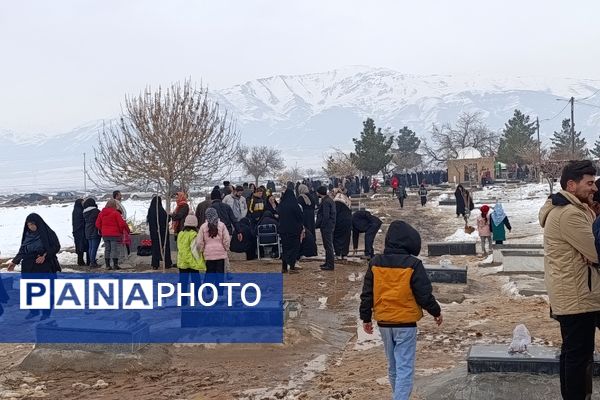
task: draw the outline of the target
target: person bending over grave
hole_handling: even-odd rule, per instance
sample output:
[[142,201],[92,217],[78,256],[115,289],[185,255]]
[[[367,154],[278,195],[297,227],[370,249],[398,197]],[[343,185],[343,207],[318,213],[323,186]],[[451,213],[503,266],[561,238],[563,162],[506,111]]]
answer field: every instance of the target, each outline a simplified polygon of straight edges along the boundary
[[501,203],[498,201],[494,207],[493,211],[490,215],[491,218],[492,236],[495,243],[501,245],[506,239],[505,226],[510,233],[512,229],[509,220],[504,211]]
[[381,334],[388,363],[388,375],[392,390],[394,400],[409,400],[412,392],[415,363],[417,332],[417,323],[423,316],[422,308],[433,316],[438,326],[443,322],[440,306],[432,293],[432,286],[421,261],[417,258],[421,248],[421,239],[419,233],[410,225],[402,221],[393,221],[386,234],[384,255],[377,255],[371,259],[364,279],[359,312],[366,334],[373,334],[372,318],[376,320]]
[[570,161],[563,169],[560,180],[562,190],[550,196],[539,212],[539,221],[544,233],[544,253],[545,281],[552,315],[559,321],[562,340],[560,363],[560,385],[563,399],[585,399],[590,398],[592,386],[592,370],[598,312],[600,311],[600,270],[592,266],[598,262],[592,227],[596,216],[589,205],[598,189],[594,183],[596,169],[590,160]]
[[336,209],[336,219],[334,233],[334,240],[333,242],[335,255],[340,259],[344,259],[349,253],[350,241],[352,229],[352,218],[351,201],[347,195],[341,190],[339,188],[334,197],[334,201]]
[[381,220],[366,210],[360,210],[353,213],[352,218],[352,230],[353,248],[355,254],[357,252],[360,233],[365,233],[365,256],[372,258],[374,255],[374,251],[373,244],[376,236],[382,224]]

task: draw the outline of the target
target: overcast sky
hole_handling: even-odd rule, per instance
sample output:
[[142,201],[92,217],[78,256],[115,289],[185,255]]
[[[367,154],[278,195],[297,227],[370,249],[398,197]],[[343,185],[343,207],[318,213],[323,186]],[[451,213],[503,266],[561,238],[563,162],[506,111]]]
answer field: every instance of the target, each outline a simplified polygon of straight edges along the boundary
[[516,1],[447,0],[433,1],[276,0],[202,1],[166,0],[0,0],[0,128],[26,133],[59,133],[89,121],[117,115],[125,93],[137,93],[147,84],[165,83],[190,77],[217,89],[272,75],[321,72],[349,65],[365,65],[390,68],[404,73],[423,74],[462,74],[534,75],[599,79],[600,2],[592,0],[575,2],[522,0]]

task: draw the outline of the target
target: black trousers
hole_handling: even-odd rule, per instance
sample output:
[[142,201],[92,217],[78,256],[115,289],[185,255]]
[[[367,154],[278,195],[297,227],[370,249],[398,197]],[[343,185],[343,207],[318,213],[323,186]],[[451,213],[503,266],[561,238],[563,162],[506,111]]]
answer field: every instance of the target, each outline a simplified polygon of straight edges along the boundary
[[427,201],[427,197],[423,197],[422,195],[421,200],[421,205],[423,206],[425,205]]
[[282,263],[282,270],[287,270],[287,264],[293,269],[295,267],[296,261],[299,257],[300,249],[300,234],[286,233],[281,233],[280,235],[282,247],[282,253],[281,257]]
[[594,353],[596,322],[599,314],[595,312],[578,314],[557,316],[560,326],[562,339],[562,343],[560,359],[560,376],[561,392],[563,400],[585,400],[587,395],[592,393],[593,351]]
[[365,234],[365,255],[369,257],[373,257],[374,255],[374,249],[373,245],[376,235],[378,232],[380,228],[381,224],[371,224]]
[[325,263],[326,266],[333,267],[334,265],[334,257],[333,234],[333,230],[329,231],[330,230],[321,230],[321,235],[324,249],[326,254]]
[[[151,251],[152,249],[151,266],[154,267],[159,267],[161,259],[162,259],[161,255],[161,251],[160,242],[158,236],[151,236],[152,244]],[[166,239],[165,258],[165,267],[168,268],[172,266],[171,252],[170,245],[170,235],[168,234],[162,240],[163,247]]]
[[404,200],[405,200],[404,197],[398,197],[398,198],[401,208],[403,208]]
[[219,286],[219,283],[224,282],[225,278],[225,259],[221,259],[219,260],[206,260],[206,274],[205,279],[207,283],[211,283],[217,286],[219,295],[223,295],[224,288]]

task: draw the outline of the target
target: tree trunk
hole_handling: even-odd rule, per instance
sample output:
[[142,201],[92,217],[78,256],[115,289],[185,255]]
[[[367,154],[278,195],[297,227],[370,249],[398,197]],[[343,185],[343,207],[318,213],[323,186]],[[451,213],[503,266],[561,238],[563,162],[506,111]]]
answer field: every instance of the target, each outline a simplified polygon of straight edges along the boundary
[[165,240],[163,244],[161,239],[159,235],[159,239],[161,242],[161,258],[160,266],[163,273],[166,272],[166,266],[165,259],[167,243],[168,238],[169,228],[169,218],[170,214],[171,202],[170,196],[173,186],[173,182],[168,182],[167,186],[166,205],[167,220],[166,222],[164,236]]

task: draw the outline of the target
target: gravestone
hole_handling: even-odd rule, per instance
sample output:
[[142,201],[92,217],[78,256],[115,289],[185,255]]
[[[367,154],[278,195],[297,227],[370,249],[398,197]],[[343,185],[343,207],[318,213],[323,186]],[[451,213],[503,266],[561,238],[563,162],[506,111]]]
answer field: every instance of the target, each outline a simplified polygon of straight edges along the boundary
[[439,200],[438,205],[445,206],[456,206],[456,199],[452,198],[447,198],[445,199]]
[[185,307],[181,309],[181,328],[218,327],[263,326],[283,326],[284,311],[281,303],[273,301],[261,301],[261,308],[244,307],[240,304],[233,307],[227,307],[227,305],[216,305],[209,308],[195,307]]
[[503,271],[513,273],[544,273],[544,256],[543,251],[533,250],[522,251],[506,250],[501,250],[502,257]]
[[467,284],[467,268],[464,266],[455,266],[451,265],[447,266],[433,265],[425,265],[425,269],[427,274],[429,278],[432,283],[460,283]]
[[[508,344],[502,345],[475,345],[471,346],[467,358],[467,364],[468,372],[474,374],[496,372],[512,372],[534,374],[559,374],[559,350],[555,348],[533,345],[528,346],[528,353],[518,353],[512,354],[508,353]],[[595,376],[600,376],[600,365],[597,356],[595,356],[593,371]]]
[[[36,327],[36,338],[37,346],[70,350],[125,352],[134,352],[140,349],[143,343],[147,343],[149,338],[149,324],[139,321],[126,321],[104,320],[100,319],[92,321],[87,320],[83,323],[81,319],[75,318],[70,319],[60,318],[43,323],[39,323]],[[86,338],[86,343],[80,343],[82,336]]]
[[476,242],[444,242],[442,243],[428,243],[428,256],[454,255],[476,255]]
[[543,244],[539,243],[506,243],[501,245],[495,244],[493,247],[493,262],[501,264],[503,262],[502,251],[504,250],[519,251],[523,251],[525,252],[534,250],[539,251],[543,251]]

